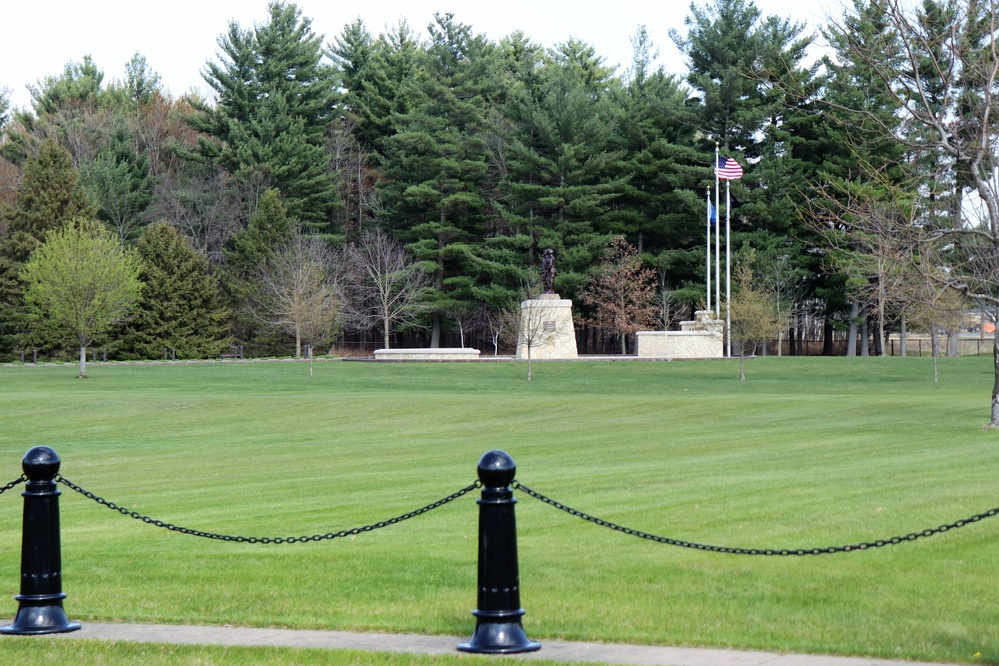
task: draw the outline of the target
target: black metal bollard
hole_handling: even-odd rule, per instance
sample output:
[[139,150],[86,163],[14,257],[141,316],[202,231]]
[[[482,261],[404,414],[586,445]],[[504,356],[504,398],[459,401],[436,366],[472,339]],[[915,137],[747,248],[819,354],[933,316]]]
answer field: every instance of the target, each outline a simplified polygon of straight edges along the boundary
[[0,633],[26,635],[67,632],[79,629],[81,625],[67,620],[63,606],[64,594],[61,587],[61,555],[58,498],[60,494],[55,481],[60,465],[60,458],[54,450],[46,446],[38,446],[28,451],[23,458],[22,467],[27,478],[26,490],[21,493],[24,498],[20,594],[16,595],[19,607],[13,624],[0,628]]
[[458,650],[476,653],[515,653],[539,650],[542,644],[528,640],[520,620],[525,612],[520,606],[516,530],[514,506],[516,501],[509,486],[516,474],[516,466],[512,458],[504,451],[492,450],[483,455],[478,464],[478,476],[483,485],[482,495],[479,501],[478,584],[477,609],[472,612],[478,621],[471,641],[457,645]]

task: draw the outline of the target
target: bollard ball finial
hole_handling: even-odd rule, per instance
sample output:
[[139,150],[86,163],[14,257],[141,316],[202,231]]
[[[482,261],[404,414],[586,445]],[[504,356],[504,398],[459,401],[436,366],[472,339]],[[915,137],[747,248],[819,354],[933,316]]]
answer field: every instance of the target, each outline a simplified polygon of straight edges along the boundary
[[25,455],[22,461],[22,469],[30,481],[52,480],[59,471],[61,461],[55,450],[47,446],[37,446],[29,450]]
[[507,486],[514,480],[516,473],[516,464],[510,455],[500,450],[492,450],[482,456],[478,464],[478,476],[484,486],[494,488]]

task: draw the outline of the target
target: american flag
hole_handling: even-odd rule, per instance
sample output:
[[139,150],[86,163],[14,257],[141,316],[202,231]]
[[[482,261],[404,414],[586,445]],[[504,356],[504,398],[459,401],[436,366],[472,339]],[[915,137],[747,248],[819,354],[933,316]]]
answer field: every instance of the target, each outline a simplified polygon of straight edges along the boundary
[[716,170],[717,175],[720,180],[735,180],[741,178],[743,174],[743,169],[733,158],[718,157],[717,161]]

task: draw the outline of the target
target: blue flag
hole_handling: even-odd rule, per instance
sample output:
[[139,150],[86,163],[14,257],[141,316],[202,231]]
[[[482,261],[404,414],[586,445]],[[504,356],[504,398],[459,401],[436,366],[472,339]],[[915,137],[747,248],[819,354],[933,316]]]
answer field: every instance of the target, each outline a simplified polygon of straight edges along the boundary
[[717,223],[717,217],[716,212],[709,199],[707,202],[707,219],[708,223],[713,225]]

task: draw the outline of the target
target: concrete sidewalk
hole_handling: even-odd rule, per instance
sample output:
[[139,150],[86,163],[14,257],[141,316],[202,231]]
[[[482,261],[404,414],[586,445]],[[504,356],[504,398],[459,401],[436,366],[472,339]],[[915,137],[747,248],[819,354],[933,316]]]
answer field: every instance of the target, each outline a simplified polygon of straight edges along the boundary
[[[79,631],[51,635],[69,640],[86,639],[183,644],[203,644],[233,646],[261,646],[332,649],[349,649],[412,654],[461,654],[456,649],[457,644],[468,640],[470,636],[459,637],[345,632],[201,626],[114,624],[85,622]],[[507,661],[547,659],[562,662],[621,664],[637,666],[942,666],[946,665],[862,658],[778,654],[774,653],[698,648],[685,648],[541,640],[542,648],[537,652],[498,656]],[[5,637],[1,640],[32,640],[32,637]]]

